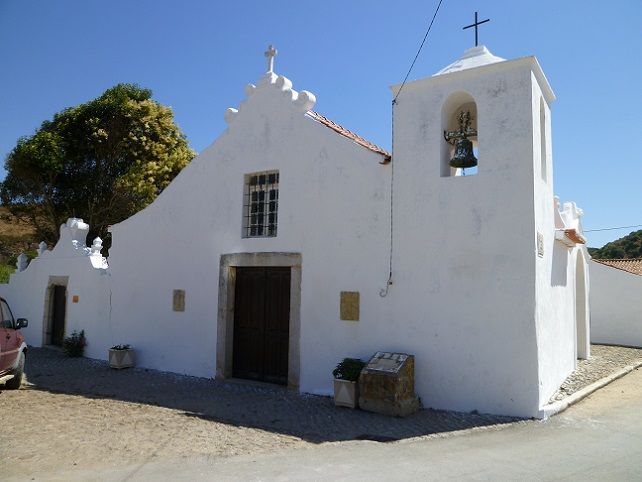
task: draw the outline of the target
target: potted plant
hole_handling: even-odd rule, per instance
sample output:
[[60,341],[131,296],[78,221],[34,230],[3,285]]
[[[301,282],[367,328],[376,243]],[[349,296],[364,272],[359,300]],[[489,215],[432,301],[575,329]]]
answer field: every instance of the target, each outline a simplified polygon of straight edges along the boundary
[[120,369],[134,366],[134,349],[128,344],[121,344],[113,346],[109,350],[109,365],[113,368]]
[[336,367],[332,373],[334,377],[334,400],[336,406],[342,406],[352,408],[357,408],[359,395],[358,390],[358,381],[361,370],[367,365],[362,360],[353,358],[344,358]]
[[74,330],[69,337],[64,338],[63,343],[63,351],[67,356],[72,357],[82,357],[84,353],[84,349],[87,343],[85,337],[84,330],[78,331]]

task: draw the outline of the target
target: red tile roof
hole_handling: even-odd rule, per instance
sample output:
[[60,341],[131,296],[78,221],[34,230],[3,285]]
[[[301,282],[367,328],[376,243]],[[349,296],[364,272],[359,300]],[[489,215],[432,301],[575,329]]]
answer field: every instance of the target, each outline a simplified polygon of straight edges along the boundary
[[389,163],[391,160],[391,154],[382,148],[361,137],[349,130],[318,113],[313,111],[308,111],[307,115],[316,121],[322,124],[343,136],[368,149],[385,157],[382,163]]
[[564,232],[567,238],[568,238],[572,241],[577,244],[586,244],[586,238],[577,231],[577,229],[573,228],[571,229],[564,229]]
[[568,247],[572,248],[578,244],[586,244],[586,238],[578,232],[578,230],[574,228],[569,228],[567,229],[564,228],[560,229],[555,229],[555,239],[560,241]]
[[642,276],[642,258],[635,259],[593,259],[593,261],[634,274]]

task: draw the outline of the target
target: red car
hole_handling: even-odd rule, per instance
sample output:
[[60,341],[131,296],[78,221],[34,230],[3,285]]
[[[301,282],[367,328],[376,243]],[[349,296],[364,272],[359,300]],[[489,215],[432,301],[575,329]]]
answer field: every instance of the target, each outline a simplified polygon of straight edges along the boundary
[[22,382],[27,346],[22,335],[19,330],[29,325],[27,319],[22,318],[14,319],[13,315],[6,301],[0,297],[0,387],[4,382],[4,387],[8,389],[19,389]]

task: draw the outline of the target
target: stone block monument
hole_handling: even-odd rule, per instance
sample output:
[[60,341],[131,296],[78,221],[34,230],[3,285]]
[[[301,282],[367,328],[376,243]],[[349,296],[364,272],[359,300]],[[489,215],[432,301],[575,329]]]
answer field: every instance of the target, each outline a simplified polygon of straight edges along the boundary
[[389,415],[403,417],[415,412],[419,407],[419,402],[414,390],[414,355],[384,352],[376,352],[360,374],[359,383],[360,390],[359,405],[363,410]]

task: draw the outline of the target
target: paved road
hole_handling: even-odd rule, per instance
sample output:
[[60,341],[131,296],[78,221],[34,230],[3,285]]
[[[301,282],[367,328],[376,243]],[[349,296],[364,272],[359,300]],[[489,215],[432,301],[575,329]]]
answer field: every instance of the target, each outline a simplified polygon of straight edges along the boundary
[[339,442],[323,444],[311,449],[292,450],[263,456],[243,456],[221,459],[164,460],[102,473],[73,473],[73,479],[96,478],[110,480],[381,480],[612,480],[642,480],[642,369],[638,369],[594,394],[565,412],[544,422],[535,421],[515,423],[505,428],[473,430],[450,436],[408,440],[394,443],[360,442]]

